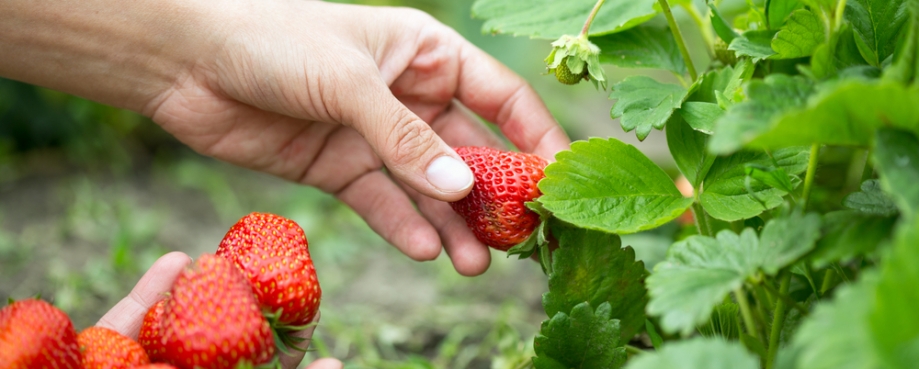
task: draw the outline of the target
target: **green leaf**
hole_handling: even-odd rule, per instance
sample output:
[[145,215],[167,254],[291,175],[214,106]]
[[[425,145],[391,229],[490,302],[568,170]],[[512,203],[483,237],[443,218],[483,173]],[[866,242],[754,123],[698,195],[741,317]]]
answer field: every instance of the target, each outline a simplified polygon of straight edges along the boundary
[[746,279],[752,277],[760,270],[772,275],[812,249],[819,235],[820,219],[816,213],[775,219],[765,225],[761,239],[757,238],[756,232],[748,227],[739,236],[728,230],[720,231],[715,238],[703,236],[691,236],[674,244],[669,251],[667,260],[657,265],[653,274],[646,279],[651,299],[646,310],[650,315],[661,316],[661,326],[665,332],[688,334],[696,327],[708,320],[714,307],[722,302],[726,295],[741,286]]
[[[762,80],[755,80],[746,85],[745,90],[747,100],[730,107],[722,117],[715,122],[715,132],[709,144],[709,151],[718,154],[728,154],[734,152],[763,133],[769,130],[772,122],[775,118],[792,109],[804,105],[813,91],[813,86],[809,81],[801,77],[792,77],[780,74],[773,74]],[[803,125],[798,121],[799,126]]]
[[909,132],[886,128],[878,130],[875,150],[873,155],[876,168],[880,174],[881,183],[885,191],[893,196],[894,201],[900,209],[902,214],[908,218],[913,217],[919,212],[919,164],[919,140],[915,134]]
[[711,21],[716,33],[725,43],[729,44],[740,35],[729,25],[727,23],[713,3],[708,3],[708,5],[711,10]]
[[640,355],[631,360],[625,368],[630,369],[669,369],[673,368],[688,369],[759,369],[759,359],[746,351],[740,344],[719,339],[705,338],[695,338],[689,340],[667,344],[662,350]]
[[826,42],[826,31],[823,24],[817,15],[806,9],[800,9],[794,11],[787,20],[786,24],[775,35],[771,42],[771,47],[777,54],[774,58],[788,59],[806,57],[812,55],[817,47]]
[[541,329],[534,342],[534,348],[537,356],[532,359],[536,369],[603,368],[619,369],[626,360],[625,348],[620,345],[619,322],[610,318],[611,309],[608,303],[601,304],[595,312],[589,303],[584,302],[574,307],[569,315],[563,312],[557,313],[549,320],[543,322]]
[[780,29],[785,23],[786,19],[793,11],[802,7],[804,5],[798,0],[767,0],[765,8],[767,13],[768,29]]
[[692,199],[682,197],[669,176],[636,148],[614,139],[607,140],[594,138],[587,141],[579,141],[571,144],[571,151],[564,151],[556,155],[557,162],[550,164],[545,170],[546,178],[540,181],[539,187],[543,194],[538,200],[559,219],[579,227],[620,234],[633,233],[657,227],[681,215],[692,204]]
[[683,87],[677,85],[661,83],[649,77],[641,76],[632,76],[618,83],[614,86],[609,98],[617,100],[611,110],[612,119],[621,118],[620,124],[626,132],[635,130],[639,140],[644,140],[653,128],[662,129],[675,110],[680,107],[687,92]]
[[729,45],[728,49],[736,51],[738,56],[749,56],[755,63],[768,58],[776,54],[772,47],[772,39],[777,31],[765,30],[754,30],[752,31],[747,31],[734,39]]
[[698,327],[699,333],[705,337],[720,337],[726,340],[737,340],[741,337],[739,304],[731,302],[727,302],[716,306],[708,322]]
[[876,215],[883,217],[890,217],[896,215],[898,212],[897,208],[892,199],[885,193],[881,189],[880,181],[875,179],[871,179],[862,183],[860,187],[861,191],[852,193],[846,196],[843,201],[843,205],[851,209],[857,210],[865,214]]
[[882,62],[894,53],[897,38],[908,17],[905,7],[905,0],[850,0],[846,2],[845,17],[852,25],[856,36],[855,40],[863,58],[875,67],[880,67]]
[[[769,122],[761,121],[746,126],[759,126],[734,133],[734,137],[741,137],[750,142],[747,147],[770,148],[817,143],[831,145],[867,147],[873,142],[875,129],[885,126],[901,127],[919,132],[919,90],[905,87],[897,83],[860,80],[849,80],[827,88],[810,99],[804,107],[788,111]],[[730,137],[724,136],[720,138],[717,124],[716,133],[712,145],[720,144],[719,149],[728,149],[736,146],[725,142]]]
[[680,110],[680,114],[692,129],[707,134],[713,134],[715,121],[723,115],[725,111],[716,103],[699,102],[693,101],[684,102]]
[[[594,7],[596,0],[570,0],[566,1],[542,0],[521,1],[515,0],[478,0],[473,4],[472,11],[474,17],[487,20],[483,26],[483,33],[505,33],[517,36],[528,36],[532,38],[555,39],[566,34],[577,35]],[[657,2],[653,0],[608,0],[601,8],[590,28],[590,37],[617,32],[636,26],[652,18],[657,12],[652,6]]]
[[824,216],[824,237],[820,239],[814,252],[810,257],[815,267],[819,268],[827,266],[834,262],[847,262],[857,257],[875,252],[876,248],[888,240],[896,222],[897,217],[884,217],[874,216],[852,210],[845,210],[828,213]]
[[706,150],[706,145],[708,136],[700,132],[693,130],[680,116],[675,116],[668,122],[666,130],[668,148],[679,169],[694,188],[698,188],[709,169],[715,160],[715,156],[710,154]]
[[646,25],[642,25],[616,34],[597,37],[593,37],[589,40],[601,49],[600,62],[627,68],[656,68],[668,70],[679,75],[686,75],[687,69],[671,32],[668,28]]
[[616,235],[596,231],[570,227],[564,227],[559,236],[560,248],[553,253],[553,270],[548,279],[549,291],[543,295],[543,305],[548,316],[553,316],[560,312],[568,312],[581,302],[588,302],[594,307],[608,302],[611,310],[611,318],[620,320],[620,330],[623,342],[627,342],[644,323],[645,318],[644,309],[647,299],[644,281],[646,272],[643,262],[635,260],[635,252],[631,247],[622,248],[620,238]]
[[916,314],[916,308],[919,304],[919,246],[919,217],[899,225],[894,247],[881,265],[879,278],[876,291],[874,309],[869,315],[869,325],[875,344],[888,368],[913,369],[919,359],[919,314]]
[[877,282],[876,274],[868,272],[862,275],[856,283],[841,287],[836,293],[833,302],[818,304],[811,316],[802,323],[787,350],[781,353],[778,362],[787,361],[794,364],[790,367],[801,369],[865,369],[882,368],[878,356],[874,350],[868,326],[867,317],[871,309],[875,286]]
[[787,193],[791,193],[794,189],[796,187],[791,178],[782,168],[765,167],[755,164],[747,164],[745,167],[745,173],[748,178],[755,180],[772,188],[781,190]]
[[[746,178],[746,168],[750,164],[768,168],[775,167],[773,160],[779,165],[775,168],[781,168],[789,175],[797,175],[803,172],[806,168],[809,157],[809,151],[802,147],[794,147],[775,151],[772,157],[763,152],[742,152],[726,157],[720,157],[715,160],[704,182],[703,191],[700,197],[701,203],[706,212],[714,218],[726,221],[733,221],[750,218],[758,215],[765,211],[781,205],[787,192],[774,188],[762,183],[751,183],[748,190]],[[753,193],[749,193],[749,189],[753,189]]]
[[657,350],[662,349],[664,342],[662,338],[651,320],[645,319],[645,325],[646,331],[652,343],[652,346]]

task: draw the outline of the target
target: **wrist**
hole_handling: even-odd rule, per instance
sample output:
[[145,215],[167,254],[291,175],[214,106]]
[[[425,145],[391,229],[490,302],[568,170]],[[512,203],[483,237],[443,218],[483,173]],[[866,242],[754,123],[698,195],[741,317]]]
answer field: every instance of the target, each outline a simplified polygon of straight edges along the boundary
[[110,0],[60,0],[44,2],[25,0],[5,0],[0,3],[0,53],[0,76],[18,80],[62,91],[118,107],[144,112],[149,103],[165,91],[196,62],[198,55],[207,55],[220,42],[213,37],[219,33],[216,18],[202,9],[203,1],[144,0],[125,2]]

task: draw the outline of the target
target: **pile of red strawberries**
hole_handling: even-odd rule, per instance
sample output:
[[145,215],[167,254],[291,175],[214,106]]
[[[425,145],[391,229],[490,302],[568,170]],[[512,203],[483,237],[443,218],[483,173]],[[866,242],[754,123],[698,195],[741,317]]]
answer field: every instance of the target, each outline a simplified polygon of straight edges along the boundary
[[[178,276],[168,294],[147,312],[137,341],[106,328],[90,327],[77,334],[70,320],[64,312],[39,299],[28,299],[14,302],[0,310],[0,369],[50,368],[209,368],[222,369],[276,364],[278,350],[301,349],[296,333],[307,328],[317,313],[322,295],[303,230],[294,221],[272,214],[253,213],[243,218],[231,228],[220,244],[215,255],[204,254]],[[284,344],[275,346],[275,336]]]

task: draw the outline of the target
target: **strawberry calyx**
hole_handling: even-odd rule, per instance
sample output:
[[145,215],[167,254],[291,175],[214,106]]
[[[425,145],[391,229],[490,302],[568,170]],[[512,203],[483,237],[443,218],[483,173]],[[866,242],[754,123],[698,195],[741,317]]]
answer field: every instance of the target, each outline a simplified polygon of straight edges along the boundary
[[276,347],[286,355],[291,355],[290,350],[306,353],[307,349],[300,346],[307,339],[294,335],[315,326],[319,323],[313,322],[301,325],[294,325],[279,322],[282,316],[282,308],[274,312],[263,310],[263,314],[268,321],[271,328]]
[[538,252],[538,258],[544,273],[548,274],[551,269],[548,228],[547,224],[552,214],[546,209],[538,201],[530,201],[525,203],[525,206],[531,211],[539,215],[539,224],[526,240],[508,249],[507,256],[517,255],[519,259],[529,258]]

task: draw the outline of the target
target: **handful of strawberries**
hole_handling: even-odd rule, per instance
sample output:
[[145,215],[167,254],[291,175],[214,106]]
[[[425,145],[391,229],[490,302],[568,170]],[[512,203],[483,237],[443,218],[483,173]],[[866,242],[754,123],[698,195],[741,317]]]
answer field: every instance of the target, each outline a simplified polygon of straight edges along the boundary
[[[243,218],[232,227],[219,245],[216,254],[203,254],[192,267],[180,273],[167,295],[147,312],[137,342],[105,327],[90,327],[77,334],[71,322],[64,312],[39,299],[18,300],[0,310],[0,369],[50,368],[206,368],[223,369],[277,364],[276,350],[303,349],[296,346],[303,340],[296,337],[296,333],[307,328],[317,314],[321,298],[321,291],[303,230],[293,221],[276,215],[253,213]],[[283,343],[276,347],[275,336]]]

